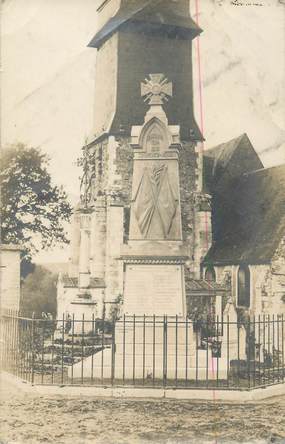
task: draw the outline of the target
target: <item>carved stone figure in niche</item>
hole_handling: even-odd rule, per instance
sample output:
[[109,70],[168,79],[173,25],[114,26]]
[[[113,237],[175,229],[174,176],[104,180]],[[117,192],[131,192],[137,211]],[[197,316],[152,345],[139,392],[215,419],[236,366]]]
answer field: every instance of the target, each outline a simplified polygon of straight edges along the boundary
[[151,168],[146,167],[143,173],[137,190],[135,194],[134,203],[134,210],[142,236],[146,239],[167,239],[169,235],[178,204],[178,198],[175,196],[169,180],[167,164],[158,163]]

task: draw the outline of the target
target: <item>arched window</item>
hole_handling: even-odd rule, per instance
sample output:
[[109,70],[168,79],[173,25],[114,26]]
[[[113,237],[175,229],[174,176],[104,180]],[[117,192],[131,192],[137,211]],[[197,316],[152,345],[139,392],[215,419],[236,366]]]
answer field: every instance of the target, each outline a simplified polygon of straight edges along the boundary
[[206,268],[205,275],[205,279],[206,281],[215,282],[216,280],[216,275],[215,270],[213,266],[209,266]]
[[247,265],[243,265],[239,267],[238,274],[238,306],[250,308],[250,271],[248,266]]

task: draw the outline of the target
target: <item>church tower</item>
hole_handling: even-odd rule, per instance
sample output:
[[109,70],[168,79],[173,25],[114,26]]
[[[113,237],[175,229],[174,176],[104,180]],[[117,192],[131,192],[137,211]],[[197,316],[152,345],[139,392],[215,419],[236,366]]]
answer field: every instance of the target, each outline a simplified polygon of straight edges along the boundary
[[130,135],[131,126],[135,124],[142,125],[148,105],[142,105],[139,84],[151,73],[163,73],[173,84],[174,90],[173,99],[165,105],[165,111],[171,125],[179,123],[181,127],[181,137],[185,140],[201,140],[201,134],[194,118],[193,107],[192,62],[192,41],[201,31],[189,15],[189,0],[109,0],[102,2],[98,9],[99,19],[99,31],[88,45],[98,49],[96,67],[94,129],[97,136],[105,132],[114,135]]
[[[164,258],[172,257],[171,249],[175,242],[179,245],[180,265],[183,266],[183,290],[188,277],[200,279],[200,262],[210,245],[205,242],[205,227],[211,228],[209,197],[204,193],[202,184],[202,162],[199,152],[203,138],[193,114],[192,42],[202,31],[190,17],[189,0],[100,0],[98,8],[98,31],[88,46],[98,49],[96,63],[94,123],[91,135],[82,151],[84,175],[81,183],[81,203],[75,210],[69,275],[60,278],[58,290],[59,311],[92,313],[99,317],[107,306],[120,298],[124,298],[126,274],[125,252],[129,250],[134,237],[139,244],[141,237],[155,242],[155,232],[160,240],[167,241],[170,249],[165,250]],[[161,228],[152,221],[146,228],[134,208],[135,188],[138,184],[137,171],[141,171],[138,160],[142,148],[146,155],[151,149],[150,157],[168,156],[170,149],[176,159],[177,167],[170,166],[170,160],[152,168],[153,179],[155,181],[159,174],[166,178],[169,173],[170,181],[176,179],[167,192],[173,199],[173,221],[166,223],[160,211],[160,221],[165,225],[163,231],[165,239],[160,239]],[[156,128],[149,133],[149,139],[141,143],[151,117],[158,119]],[[148,255],[155,255],[153,247]],[[160,134],[161,120],[164,128]],[[160,150],[160,143],[167,144]]]

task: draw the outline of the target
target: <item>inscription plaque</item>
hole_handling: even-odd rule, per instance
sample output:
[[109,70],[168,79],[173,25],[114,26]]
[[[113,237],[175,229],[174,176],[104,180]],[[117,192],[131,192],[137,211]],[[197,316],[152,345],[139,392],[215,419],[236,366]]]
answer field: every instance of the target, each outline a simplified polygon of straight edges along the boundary
[[168,315],[173,316],[177,315],[184,316],[184,289],[182,283],[184,279],[183,274],[183,265],[133,265],[129,264],[126,269],[124,311],[126,315],[147,315],[151,316],[155,314],[159,316]]

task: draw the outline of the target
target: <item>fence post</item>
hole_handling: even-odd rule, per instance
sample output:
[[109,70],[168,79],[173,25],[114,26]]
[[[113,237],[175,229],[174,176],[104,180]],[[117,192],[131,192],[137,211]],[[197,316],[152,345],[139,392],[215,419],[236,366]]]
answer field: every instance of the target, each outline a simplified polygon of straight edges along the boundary
[[[206,361],[206,386],[208,389],[209,385],[209,323],[210,321],[209,316],[207,313],[206,324]],[[212,358],[211,361],[212,363]]]
[[57,319],[55,325],[53,320],[52,323],[52,341],[51,358],[51,367],[52,365],[51,372],[51,381],[53,385],[54,383],[54,356],[55,344],[54,337],[55,329],[57,325]]
[[85,349],[84,344],[85,346],[85,317],[83,312],[82,316],[81,327],[81,383],[83,386],[84,382],[84,363]]
[[220,325],[219,321],[219,317],[217,314],[216,323],[217,321],[216,332],[216,339],[217,343],[216,350],[216,384],[218,388],[219,386],[219,362],[220,352],[219,345],[220,347],[219,340],[219,325]]
[[229,379],[230,371],[230,349],[229,345],[230,337],[230,332],[229,325],[230,327],[229,320],[229,315],[227,315],[227,321],[226,323],[227,327],[227,331],[226,335],[227,339],[226,341],[227,345],[227,352],[226,350],[227,356],[227,385],[229,388],[230,383]]
[[250,318],[249,316],[247,327],[247,332],[246,334],[247,338],[246,343],[247,341],[247,368],[248,384],[248,388],[252,387],[251,386],[251,346],[251,329]]
[[19,311],[17,310],[16,309],[14,314],[15,316],[15,375],[18,376],[18,370],[19,352],[19,330],[18,332],[19,326],[19,319],[18,321],[19,315]]
[[185,383],[187,387],[188,379],[188,317],[186,317],[185,328],[185,347],[185,382]]
[[72,338],[71,353],[72,359],[71,376],[71,384],[73,384],[74,370],[74,340],[75,322],[75,316],[73,312],[72,317]]
[[126,316],[124,313],[123,322],[123,371],[123,384],[125,384],[125,368],[126,350]]
[[167,381],[167,358],[168,360],[167,353],[167,330],[168,324],[167,326],[168,321],[167,320],[167,316],[165,315],[163,319],[163,385],[165,388]]
[[284,340],[285,342],[284,335],[284,316],[282,313],[281,320],[281,331],[282,351],[282,382],[284,382],[284,371],[285,367],[284,356]]
[[[258,373],[259,385],[261,385],[261,354],[262,350],[261,345],[261,317],[259,313],[258,320],[258,340],[259,348],[258,365]],[[263,360],[264,362],[264,359]]]
[[281,356],[280,347],[280,317],[277,313],[276,325],[277,329],[277,357],[278,375],[278,382],[280,382],[280,354]]
[[34,372],[35,354],[35,314],[33,311],[32,316],[32,361],[31,378],[31,383],[34,384]]
[[178,378],[178,317],[176,314],[175,323],[175,385],[177,388]]
[[134,313],[133,318],[133,353],[133,385],[135,385],[135,379],[136,373],[135,369],[136,363],[136,316]]
[[146,333],[146,327],[145,323],[146,323],[145,315],[144,313],[143,320],[143,376],[143,386],[145,383],[145,349]]
[[153,323],[152,321],[153,327],[153,353],[152,351],[153,359],[153,387],[155,384],[155,378],[156,360],[156,342],[155,344],[156,338],[156,316],[154,313],[153,318]]
[[113,317],[112,322],[112,352],[111,369],[111,382],[112,386],[114,384],[115,370],[115,355],[116,351],[115,336],[115,317]]
[[[91,384],[93,384],[94,376],[94,344],[95,328],[94,330],[95,322],[95,317],[93,312],[92,314],[92,348],[91,365]],[[73,361],[73,356],[72,358],[72,363]],[[73,367],[73,362],[72,365]]]
[[275,365],[276,357],[275,340],[275,317],[273,313],[272,320],[272,382],[275,382]]
[[62,336],[61,341],[62,339],[61,350],[61,384],[63,384],[64,378],[64,352],[65,334],[65,315],[63,312],[62,321]]
[[253,342],[252,346],[253,360],[253,385],[255,388],[256,382],[256,318],[254,315],[253,320]]

